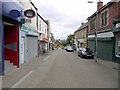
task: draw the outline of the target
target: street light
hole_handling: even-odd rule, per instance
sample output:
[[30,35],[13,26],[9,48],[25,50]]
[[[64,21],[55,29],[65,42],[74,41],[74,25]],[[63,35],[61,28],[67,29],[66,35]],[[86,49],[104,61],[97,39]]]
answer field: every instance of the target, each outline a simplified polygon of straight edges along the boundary
[[[95,62],[97,62],[97,37],[98,25],[98,9],[96,12],[96,24],[95,37]],[[88,3],[98,3],[93,1],[92,1],[88,1]]]

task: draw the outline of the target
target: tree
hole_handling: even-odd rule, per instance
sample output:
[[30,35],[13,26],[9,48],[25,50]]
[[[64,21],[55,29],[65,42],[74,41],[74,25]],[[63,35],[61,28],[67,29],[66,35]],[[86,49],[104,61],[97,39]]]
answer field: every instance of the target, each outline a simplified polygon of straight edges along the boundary
[[62,46],[66,46],[66,40],[61,40],[61,44]]
[[67,37],[66,42],[66,44],[69,45],[73,44],[74,40],[74,35],[71,35],[71,34]]

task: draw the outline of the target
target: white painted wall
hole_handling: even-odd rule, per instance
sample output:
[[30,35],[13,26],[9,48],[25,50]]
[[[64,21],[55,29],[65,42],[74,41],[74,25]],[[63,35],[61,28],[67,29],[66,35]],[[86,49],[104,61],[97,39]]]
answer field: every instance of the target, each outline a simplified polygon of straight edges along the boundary
[[[41,19],[42,18],[38,16],[38,32],[44,34],[45,34],[46,38],[47,36],[47,24]],[[41,39],[43,38],[41,37],[40,37]]]
[[[37,12],[36,10],[32,5],[29,0],[18,0],[20,4],[21,3],[23,5],[24,9],[24,11],[23,10],[22,13],[23,17],[25,17],[27,20],[28,18],[24,16],[24,13],[25,10],[30,9],[34,10],[36,14],[36,16],[33,18],[31,18],[31,23],[25,23],[24,25],[34,30],[37,30]],[[31,46],[27,47],[27,41],[28,41],[26,36],[26,32],[20,30],[22,29],[20,27],[19,31],[20,29],[19,34],[19,63],[20,61],[19,65],[23,64],[22,63],[21,58],[21,38],[24,37],[25,37],[25,48],[24,52],[25,56],[24,54],[25,58],[24,56],[25,62],[26,62],[28,58],[27,57],[27,53],[28,55],[27,50],[27,49]],[[37,35],[37,33],[31,32],[28,34]],[[35,56],[37,53],[37,49],[35,50],[34,48],[35,54],[32,54]],[[37,48],[37,44],[38,43],[34,44],[35,48]],[[38,41],[36,38],[36,43]],[[30,44],[31,44],[31,43],[30,42]],[[31,53],[32,53],[32,52],[31,51]]]
[[[19,2],[23,5],[24,9],[24,10],[22,13],[24,17],[24,12],[25,10],[30,9],[34,10],[36,14],[36,16],[33,18],[31,18],[31,23],[26,23],[24,24],[34,29],[35,30],[37,30],[37,16],[37,12],[33,5],[31,4],[29,0],[19,0]],[[29,19],[27,17],[24,18]]]

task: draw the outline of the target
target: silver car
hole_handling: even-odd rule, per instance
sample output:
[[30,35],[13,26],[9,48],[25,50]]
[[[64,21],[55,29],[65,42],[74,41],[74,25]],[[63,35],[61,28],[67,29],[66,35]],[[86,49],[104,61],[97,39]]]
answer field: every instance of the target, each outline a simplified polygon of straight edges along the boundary
[[73,52],[74,51],[72,47],[71,46],[67,46],[66,51],[69,52]]
[[89,49],[91,48],[81,48],[78,52],[78,56],[80,56],[82,58],[88,58],[86,57],[94,58],[94,54],[93,54],[92,50]]

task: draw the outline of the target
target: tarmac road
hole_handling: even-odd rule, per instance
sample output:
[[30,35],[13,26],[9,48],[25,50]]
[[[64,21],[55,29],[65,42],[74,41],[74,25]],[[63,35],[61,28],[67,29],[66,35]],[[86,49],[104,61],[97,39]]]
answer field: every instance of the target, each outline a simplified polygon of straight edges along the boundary
[[[92,59],[82,59],[76,55],[78,54],[74,52],[67,52],[64,50],[59,49],[48,55],[45,58],[40,61],[41,60],[36,60],[36,61],[31,63],[26,66],[22,66],[24,67],[24,69],[20,69],[20,71],[19,71],[19,69],[3,77],[3,88],[44,88],[118,88],[118,70],[112,68],[118,67],[117,66],[117,64],[112,62],[103,61],[99,60],[98,63],[94,62],[94,60]],[[25,73],[21,76],[15,74],[19,73],[18,72],[22,74],[22,72],[25,72],[25,69],[27,73]],[[17,80],[15,80],[16,78],[17,78]],[[17,77],[19,77],[19,80],[18,78]],[[9,80],[9,84],[8,82]],[[31,69],[28,69],[29,68]]]

